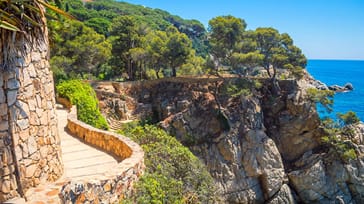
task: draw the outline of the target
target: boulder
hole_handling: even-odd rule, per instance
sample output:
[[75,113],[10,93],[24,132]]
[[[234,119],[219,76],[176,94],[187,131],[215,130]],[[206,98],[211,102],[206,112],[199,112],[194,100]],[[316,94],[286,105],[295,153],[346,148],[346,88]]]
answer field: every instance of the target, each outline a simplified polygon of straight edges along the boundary
[[349,90],[353,90],[354,88],[352,84],[350,83],[346,83],[344,86],[345,89]]

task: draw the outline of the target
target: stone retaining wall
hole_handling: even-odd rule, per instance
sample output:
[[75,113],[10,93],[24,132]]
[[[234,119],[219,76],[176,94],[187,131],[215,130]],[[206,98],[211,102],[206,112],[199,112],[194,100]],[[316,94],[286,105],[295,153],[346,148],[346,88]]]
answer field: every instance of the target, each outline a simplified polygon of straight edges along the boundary
[[75,106],[73,106],[68,117],[68,122],[67,127],[71,134],[78,137],[87,143],[102,149],[111,154],[116,156],[121,162],[116,167],[105,174],[105,176],[92,180],[87,180],[72,181],[64,186],[61,192],[61,198],[65,203],[72,202],[83,203],[88,202],[111,203],[115,203],[126,196],[132,194],[132,186],[143,172],[144,168],[144,153],[139,145],[127,138],[112,132],[104,131],[93,127],[77,120],[77,111]]

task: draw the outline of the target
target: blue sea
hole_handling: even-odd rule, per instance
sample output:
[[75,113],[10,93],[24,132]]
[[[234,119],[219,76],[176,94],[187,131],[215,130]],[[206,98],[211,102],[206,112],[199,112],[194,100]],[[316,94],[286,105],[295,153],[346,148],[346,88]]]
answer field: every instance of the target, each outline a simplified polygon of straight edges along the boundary
[[[364,122],[364,61],[346,60],[308,60],[307,70],[314,78],[319,80],[323,82],[328,85],[336,84],[342,86],[349,82],[354,85],[354,90],[350,92],[336,93],[334,97],[334,102],[333,111],[330,115],[330,117],[335,117],[338,112],[345,113],[351,110],[357,113],[358,117]],[[326,114],[321,111],[320,115],[323,116]]]

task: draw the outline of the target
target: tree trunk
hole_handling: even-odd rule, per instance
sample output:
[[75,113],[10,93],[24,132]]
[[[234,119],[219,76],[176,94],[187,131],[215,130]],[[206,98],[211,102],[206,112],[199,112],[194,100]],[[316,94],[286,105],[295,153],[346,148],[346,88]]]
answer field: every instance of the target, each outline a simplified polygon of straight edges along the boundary
[[157,79],[160,79],[159,73],[160,69],[157,69],[156,71],[156,75]]
[[[28,43],[24,42],[18,34],[15,41],[10,40],[13,32],[0,31],[3,33],[1,42],[9,43],[14,42],[11,47],[22,52],[16,52],[16,57],[14,62],[7,62],[9,71],[0,71],[0,151],[4,159],[1,165],[6,171],[0,171],[0,182],[3,186],[0,190],[0,203],[11,198],[24,195],[25,191],[31,187],[35,187],[43,181],[54,181],[62,175],[63,171],[63,166],[61,156],[60,141],[57,126],[57,119],[55,109],[55,96],[52,72],[50,70],[48,58],[49,54],[48,37],[47,28],[43,32],[45,41],[34,39]],[[15,54],[11,50],[4,48],[11,46],[0,45],[0,58],[4,58],[4,53],[10,53]]]
[[176,77],[176,67],[172,67],[172,77]]

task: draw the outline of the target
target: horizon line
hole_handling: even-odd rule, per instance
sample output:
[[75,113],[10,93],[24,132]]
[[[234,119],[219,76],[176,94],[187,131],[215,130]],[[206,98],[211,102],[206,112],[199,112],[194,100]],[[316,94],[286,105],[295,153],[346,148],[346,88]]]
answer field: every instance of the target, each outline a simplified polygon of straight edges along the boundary
[[364,59],[346,58],[347,59],[341,58],[307,58],[307,60],[330,60],[345,61],[364,61]]

